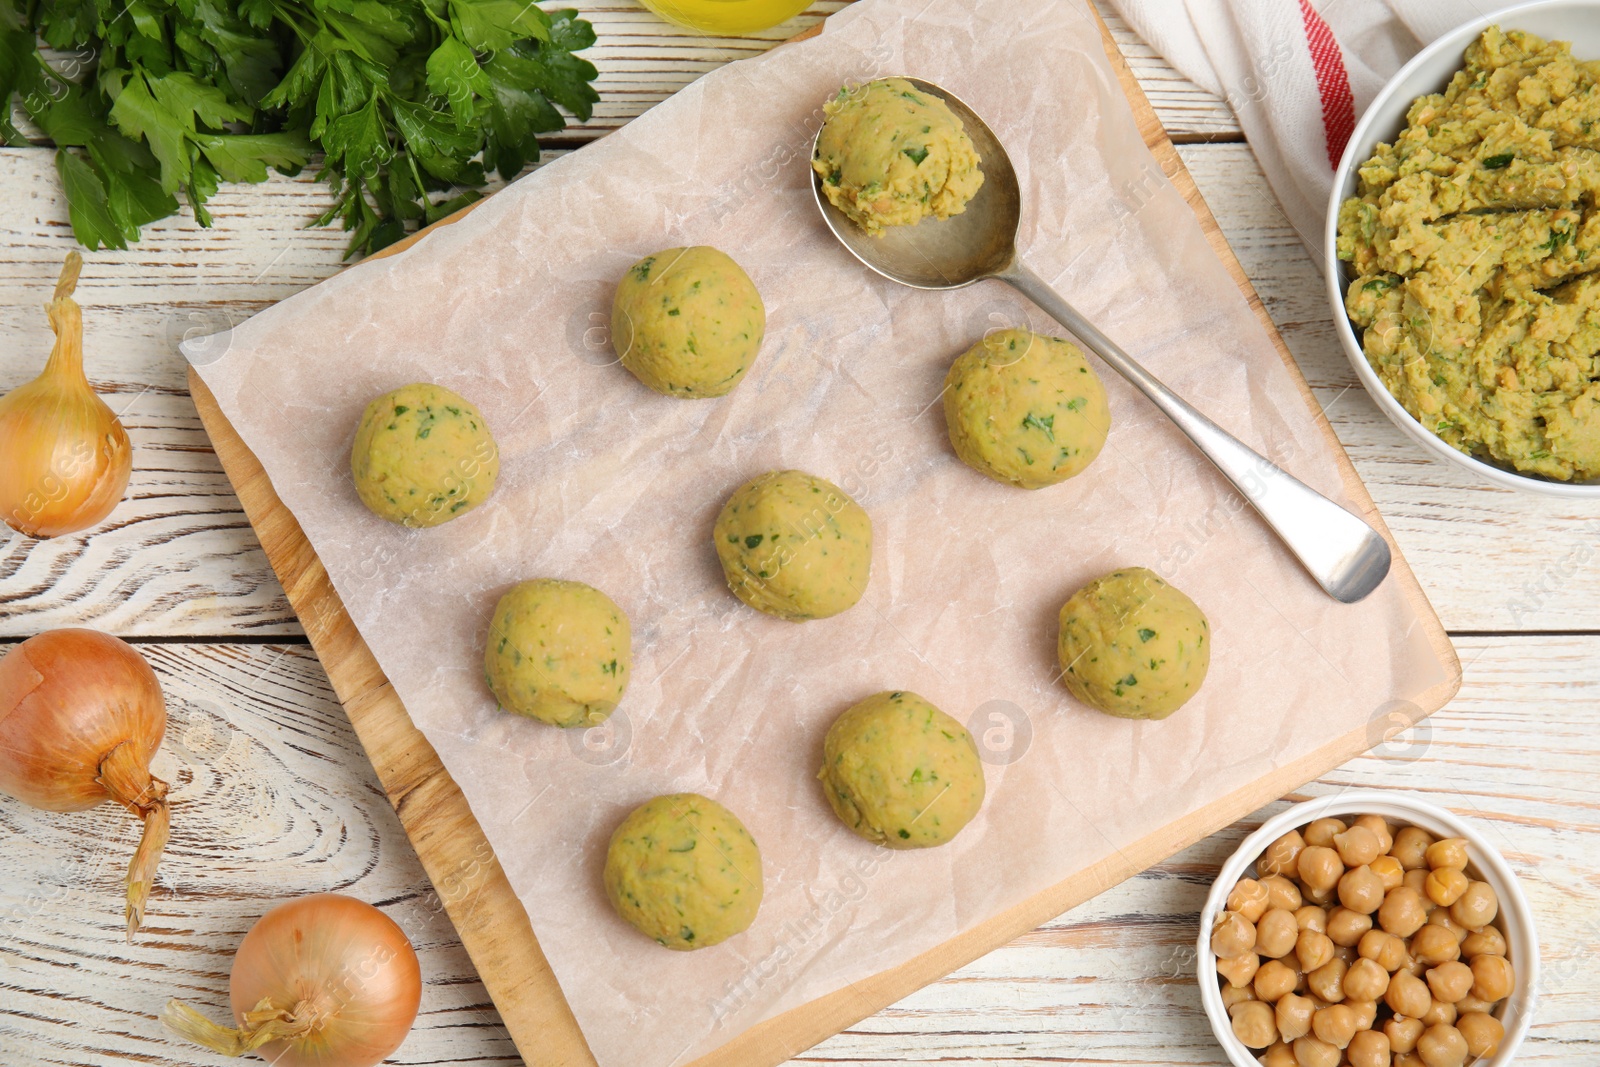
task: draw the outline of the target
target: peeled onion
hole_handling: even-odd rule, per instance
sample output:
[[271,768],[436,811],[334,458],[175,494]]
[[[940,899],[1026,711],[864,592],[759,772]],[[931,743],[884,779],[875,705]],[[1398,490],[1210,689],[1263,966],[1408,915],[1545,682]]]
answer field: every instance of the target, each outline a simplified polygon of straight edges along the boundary
[[420,1003],[421,979],[417,956],[399,926],[373,906],[340,894],[317,894],[296,899],[272,909],[251,928],[237,949],[230,977],[230,1001],[237,1027],[221,1027],[179,1000],[170,1000],[162,1014],[163,1023],[180,1036],[224,1055],[237,1056],[258,1051],[276,1067],[373,1067],[395,1052],[411,1029]]
[[14,647],[0,661],[0,791],[40,809],[61,812],[84,810],[114,799],[144,821],[144,831],[128,871],[125,914],[129,939],[138,928],[169,831],[167,784],[149,774],[149,764],[164,735],[166,716],[160,685],[145,659],[133,647],[114,637],[88,629],[58,629],[35,636]]
[[52,300],[44,307],[57,339],[42,374],[0,398],[0,520],[27,536],[46,538],[87,529],[103,520],[124,496],[132,466],[131,444],[121,422],[90,385],[83,370],[82,311],[72,297],[82,264],[81,255],[69,253]]

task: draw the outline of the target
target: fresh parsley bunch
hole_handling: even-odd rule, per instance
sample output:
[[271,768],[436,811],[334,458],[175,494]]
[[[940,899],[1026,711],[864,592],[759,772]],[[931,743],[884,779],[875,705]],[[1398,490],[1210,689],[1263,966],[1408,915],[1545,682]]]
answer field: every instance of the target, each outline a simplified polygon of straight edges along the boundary
[[338,219],[352,235],[349,254],[370,253],[480,197],[487,170],[511,179],[540,154],[536,135],[565,127],[560,108],[584,121],[592,114],[596,69],[574,54],[595,43],[592,27],[569,10],[545,12],[528,0],[0,0],[0,137],[13,146],[28,143],[12,122],[13,99],[58,148],[56,159],[75,234],[86,247],[126,248],[144,224],[177,212],[180,191],[201,225],[211,224],[205,205],[222,180],[260,182],[270,168],[295,174],[320,150],[321,170],[337,197],[318,225]]

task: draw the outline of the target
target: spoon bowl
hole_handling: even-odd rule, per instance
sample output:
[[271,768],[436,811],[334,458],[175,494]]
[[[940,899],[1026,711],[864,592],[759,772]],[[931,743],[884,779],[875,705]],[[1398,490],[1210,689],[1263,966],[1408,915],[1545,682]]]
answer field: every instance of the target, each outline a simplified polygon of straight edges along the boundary
[[969,106],[936,85],[919,79],[900,76],[919,90],[944,101],[960,119],[982,163],[984,183],[962,213],[943,220],[887,228],[881,236],[869,236],[826,198],[820,175],[812,170],[812,190],[826,223],[845,247],[867,267],[898,283],[925,290],[954,290],[1000,274],[1011,266],[1016,256],[1016,237],[1020,223],[1021,199],[1017,176],[1009,158],[995,134]]
[[[1392,560],[1388,544],[1364,519],[1310,488],[1228,433],[1166,386],[1087,319],[1024,262],[1016,246],[1022,207],[1020,187],[1014,166],[999,139],[977,113],[952,93],[923,79],[904,78],[918,90],[943,101],[961,121],[979,157],[985,181],[963,212],[946,219],[926,219],[915,225],[891,227],[880,236],[868,236],[826,198],[820,176],[812,169],[812,190],[825,223],[846,248],[867,267],[893,281],[922,290],[951,290],[991,278],[1010,284],[1055,319],[1170,418],[1258,512],[1326,593],[1342,603],[1356,602],[1371,593],[1386,577]],[[815,158],[821,129],[810,155]]]

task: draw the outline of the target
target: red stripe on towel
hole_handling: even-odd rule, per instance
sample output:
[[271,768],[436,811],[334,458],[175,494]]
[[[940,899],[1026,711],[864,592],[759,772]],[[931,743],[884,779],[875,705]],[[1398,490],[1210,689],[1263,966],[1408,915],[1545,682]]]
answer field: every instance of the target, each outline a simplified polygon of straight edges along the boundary
[[1308,0],[1298,0],[1320,95],[1328,157],[1331,168],[1337,168],[1355,123],[1353,96],[1339,46],[1327,24]]

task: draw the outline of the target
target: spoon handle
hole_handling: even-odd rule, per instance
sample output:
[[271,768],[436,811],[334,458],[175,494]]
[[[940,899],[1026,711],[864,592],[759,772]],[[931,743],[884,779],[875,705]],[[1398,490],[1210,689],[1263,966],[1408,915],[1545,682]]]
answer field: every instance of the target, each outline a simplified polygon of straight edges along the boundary
[[1317,582],[1332,598],[1348,604],[1361,600],[1383,581],[1391,562],[1388,545],[1366,521],[1301,482],[1228,433],[1163,384],[1070,305],[1050,285],[1019,261],[998,275],[1059,322],[1168,416],[1251,504]]

